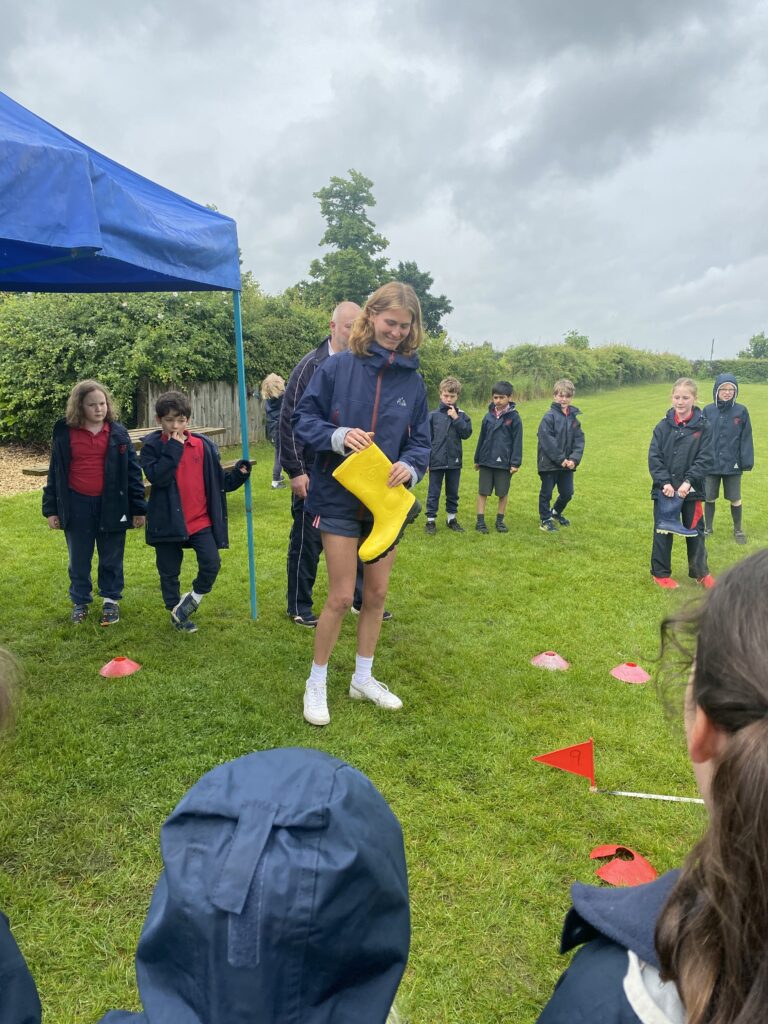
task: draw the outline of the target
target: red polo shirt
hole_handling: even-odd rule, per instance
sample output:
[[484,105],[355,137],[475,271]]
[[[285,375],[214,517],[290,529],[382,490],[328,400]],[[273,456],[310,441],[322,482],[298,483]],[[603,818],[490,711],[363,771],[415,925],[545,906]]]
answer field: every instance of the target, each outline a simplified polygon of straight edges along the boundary
[[[212,525],[208,510],[203,471],[204,457],[204,443],[202,439],[185,432],[184,451],[176,471],[176,479],[188,534],[192,535]],[[163,434],[163,441],[168,441],[167,437]]]
[[103,493],[104,481],[104,467],[110,432],[110,424],[105,422],[99,432],[95,434],[85,428],[70,427],[69,432],[71,459],[68,475],[68,484],[71,489],[85,496],[98,496]]

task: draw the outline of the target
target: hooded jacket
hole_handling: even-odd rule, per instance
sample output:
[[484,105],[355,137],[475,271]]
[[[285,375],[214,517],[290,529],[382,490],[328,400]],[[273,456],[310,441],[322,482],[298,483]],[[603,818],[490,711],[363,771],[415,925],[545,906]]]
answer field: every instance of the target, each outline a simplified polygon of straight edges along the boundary
[[322,752],[309,749],[276,749],[248,755],[213,769],[191,788],[161,828],[163,867],[137,948],[136,971],[144,1013],[110,1012],[101,1021],[108,1024],[384,1024],[407,962],[410,932],[406,866],[400,824],[371,782],[354,768]]
[[36,988],[23,957],[12,935],[7,918],[0,912],[0,1023],[5,1024],[40,1024],[42,1011]]
[[468,439],[472,433],[472,425],[470,417],[463,411],[456,408],[457,416],[455,420],[448,416],[448,404],[440,402],[439,407],[429,413],[429,425],[431,441],[431,451],[429,465],[430,469],[460,469],[462,465],[462,441]]
[[[104,479],[99,528],[106,532],[121,532],[131,528],[133,516],[144,516],[147,508],[141,471],[135,450],[125,427],[121,423],[111,422],[104,466]],[[57,515],[64,530],[70,527],[70,491],[68,479],[71,461],[70,428],[62,418],[54,425],[50,465],[42,500],[42,514],[46,517]]]
[[578,883],[572,887],[573,905],[566,918],[561,943],[561,953],[584,944],[560,979],[551,998],[538,1019],[538,1024],[680,1024],[684,1019],[682,1006],[675,984],[658,980],[659,963],[654,943],[656,922],[679,873],[672,870],[651,883],[627,888],[603,889]]
[[567,416],[563,411],[559,403],[553,402],[544,415],[538,428],[537,468],[539,472],[549,472],[563,469],[562,462],[567,459],[573,460],[578,467],[583,455],[585,441],[582,427],[577,417],[581,411],[576,406],[569,406]]
[[[752,470],[754,463],[754,454],[752,428],[748,410],[744,405],[735,401],[738,396],[738,385],[734,376],[728,373],[723,373],[717,377],[713,389],[713,402],[705,407],[703,411],[713,431],[714,465],[713,473],[721,476],[732,475],[739,475],[743,472]],[[718,390],[725,383],[732,384],[736,390],[734,398],[727,401],[718,398]]]
[[685,423],[676,424],[674,409],[669,409],[666,415],[654,429],[648,453],[649,471],[653,481],[651,497],[656,499],[666,483],[671,483],[676,491],[687,479],[692,488],[685,500],[704,500],[704,478],[714,472],[714,457],[711,428],[701,409],[694,405],[691,418]]
[[318,366],[330,356],[330,336],[327,336],[318,347],[305,355],[294,368],[288,381],[280,414],[279,428],[280,442],[280,457],[282,466],[290,478],[308,474],[314,458],[310,450],[305,451],[303,445],[299,442],[292,424],[293,414]]
[[426,389],[418,370],[418,355],[406,356],[386,349],[372,341],[368,356],[360,357],[349,351],[339,353],[321,363],[315,372],[292,416],[292,424],[299,442],[315,452],[305,509],[308,513],[350,519],[370,515],[355,497],[332,477],[333,471],[345,457],[332,450],[332,438],[338,427],[357,428],[373,432],[376,444],[392,462],[402,461],[414,469],[417,481],[422,478],[428,466],[430,449]]
[[488,412],[483,418],[474,457],[475,465],[498,469],[520,468],[522,460],[523,426],[514,402],[510,401],[508,411],[497,419],[493,402],[489,403]]
[[[140,458],[144,472],[152,485],[148,506],[145,536],[148,544],[153,545],[163,542],[181,543],[189,539],[176,478],[176,471],[184,451],[184,444],[172,438],[162,441],[162,430],[156,430],[143,439]],[[203,475],[208,514],[212,524],[212,533],[218,548],[228,548],[228,519],[226,494],[242,486],[250,473],[250,466],[246,460],[238,460],[233,470],[223,470],[217,446],[205,436],[192,432],[193,436],[204,442]],[[248,474],[241,473],[241,467],[248,467]]]

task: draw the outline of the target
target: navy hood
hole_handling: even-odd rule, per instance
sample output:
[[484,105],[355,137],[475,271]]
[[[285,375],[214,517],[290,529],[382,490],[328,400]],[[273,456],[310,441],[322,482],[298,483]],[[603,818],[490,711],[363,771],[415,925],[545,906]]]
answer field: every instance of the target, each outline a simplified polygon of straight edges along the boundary
[[195,784],[161,827],[161,845],[164,864],[138,945],[136,963],[143,1014],[111,1012],[102,1019],[103,1024],[367,1024],[384,1024],[407,962],[410,934],[408,887],[402,835],[398,820],[370,781],[356,769],[319,751],[294,748],[253,753],[213,769]]
[[393,351],[385,348],[373,340],[369,346],[368,355],[356,357],[371,361],[369,365],[374,366],[377,372],[382,367],[386,365],[394,365],[406,369],[418,369],[420,364],[418,353],[414,352],[407,356],[397,351]]
[[[726,408],[734,403],[738,397],[739,390],[737,382],[734,375],[730,373],[722,373],[716,379],[713,388],[713,400],[720,408]],[[735,394],[733,398],[727,402],[718,399],[718,389],[725,383],[732,384],[735,388]]]
[[643,960],[659,968],[654,938],[657,919],[679,875],[678,869],[666,873],[651,883],[623,888],[603,888],[574,882],[571,892],[573,906],[566,917],[561,942],[562,953],[601,935],[636,953]]

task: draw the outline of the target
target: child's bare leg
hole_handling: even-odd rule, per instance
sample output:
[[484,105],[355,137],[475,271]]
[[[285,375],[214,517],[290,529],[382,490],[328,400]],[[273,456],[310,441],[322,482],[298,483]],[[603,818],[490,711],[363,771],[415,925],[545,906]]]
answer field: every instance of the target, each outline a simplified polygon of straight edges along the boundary
[[363,601],[358,621],[357,638],[357,653],[363,657],[374,657],[381,627],[390,574],[394,563],[397,548],[373,564],[365,564],[364,569]]
[[508,495],[506,495],[499,499],[498,510],[498,516],[504,516],[508,500]]
[[357,560],[358,538],[335,535],[323,532],[322,537],[328,577],[328,595],[318,620],[314,640],[314,662],[318,665],[327,665],[339,634],[342,621],[352,604],[357,570]]
[[477,500],[477,512],[478,516],[484,516],[488,496],[486,495],[479,494]]

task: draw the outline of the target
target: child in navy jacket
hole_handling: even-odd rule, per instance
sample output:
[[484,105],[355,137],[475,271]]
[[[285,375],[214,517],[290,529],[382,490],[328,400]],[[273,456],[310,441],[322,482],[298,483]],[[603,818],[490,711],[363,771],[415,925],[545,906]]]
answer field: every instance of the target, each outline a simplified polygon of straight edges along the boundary
[[738,395],[738,385],[733,374],[725,373],[717,377],[713,389],[713,402],[705,407],[703,411],[713,430],[714,468],[713,473],[707,476],[705,483],[705,535],[712,534],[716,503],[722,478],[724,497],[730,502],[735,541],[739,544],[746,544],[747,540],[742,528],[741,474],[752,470],[754,463],[754,453],[751,422],[747,408],[734,400]]
[[499,381],[492,386],[492,398],[488,412],[483,419],[474,457],[475,470],[479,470],[476,531],[488,534],[484,514],[488,496],[495,491],[499,501],[495,527],[498,532],[507,533],[508,529],[504,522],[504,518],[511,476],[519,471],[522,460],[522,449],[523,433],[522,422],[511,399],[513,387],[509,381]]
[[[562,526],[570,526],[570,521],[563,514],[574,493],[574,473],[582,458],[584,449],[584,434],[577,416],[580,410],[571,404],[576,388],[570,379],[561,379],[556,382],[553,389],[554,400],[542,419],[538,429],[537,467],[541,481],[539,505],[540,528],[546,532],[557,532],[555,520]],[[550,503],[555,485],[558,490],[558,497],[553,508]]]
[[[156,403],[156,419],[161,428],[144,439],[141,451],[141,464],[152,486],[147,515],[146,540],[155,550],[162,595],[173,625],[178,631],[192,633],[198,630],[190,617],[197,609],[204,595],[211,591],[221,565],[219,549],[228,548],[228,526],[225,494],[242,486],[250,473],[250,462],[240,459],[233,470],[223,471],[217,447],[207,437],[188,431],[191,408],[188,396],[172,390],[160,396]],[[198,569],[191,591],[181,596],[179,577],[185,548],[191,548],[196,552]]]
[[445,481],[445,499],[448,529],[457,532],[464,532],[457,518],[460,479],[462,464],[462,441],[471,437],[472,425],[469,416],[457,407],[462,384],[454,377],[446,377],[440,382],[439,389],[440,405],[429,416],[431,447],[429,470],[429,485],[426,509],[427,522],[425,528],[426,534],[434,534],[436,530],[436,519],[442,487]]
[[104,600],[100,624],[108,627],[119,622],[119,605],[124,585],[123,565],[126,530],[144,526],[146,507],[142,476],[135,450],[125,427],[118,422],[114,400],[106,387],[97,381],[89,379],[77,383],[68,397],[65,417],[54,425],[49,472],[42,499],[42,511],[51,529],[64,531],[68,549],[72,624],[81,624],[85,619],[92,600],[91,566],[95,547],[98,553],[98,592]]
[[[649,470],[653,483],[651,495],[654,501],[654,523],[658,528],[660,518],[659,497],[682,499],[681,514],[683,527],[696,530],[696,535],[686,537],[689,575],[706,588],[714,586],[714,580],[709,573],[703,530],[702,501],[705,477],[711,473],[714,467],[711,428],[701,409],[696,406],[697,386],[691,378],[678,378],[672,389],[672,407],[654,429],[648,453]],[[671,575],[672,534],[655,529],[651,560],[651,572],[654,582],[665,589],[676,589],[678,584]]]

